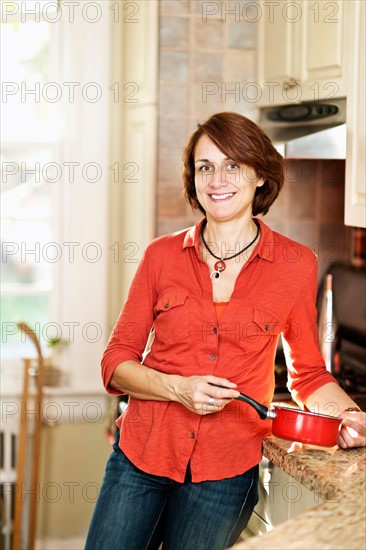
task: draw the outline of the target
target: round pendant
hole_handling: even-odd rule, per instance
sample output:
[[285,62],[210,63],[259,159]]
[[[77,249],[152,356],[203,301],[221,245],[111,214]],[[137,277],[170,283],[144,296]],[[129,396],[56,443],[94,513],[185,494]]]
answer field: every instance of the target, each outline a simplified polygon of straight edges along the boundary
[[214,264],[214,268],[217,272],[221,272],[225,270],[226,269],[226,265],[224,261],[223,260],[219,260]]

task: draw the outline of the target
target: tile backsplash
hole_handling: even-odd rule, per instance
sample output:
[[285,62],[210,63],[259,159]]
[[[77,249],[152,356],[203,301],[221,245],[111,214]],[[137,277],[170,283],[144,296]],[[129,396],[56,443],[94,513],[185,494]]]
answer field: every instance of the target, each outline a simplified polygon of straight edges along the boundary
[[181,196],[181,184],[180,173],[182,150],[189,136],[196,127],[197,123],[216,112],[225,111],[237,111],[253,119],[256,115],[256,104],[244,100],[242,92],[244,86],[256,79],[256,46],[257,24],[238,16],[249,2],[208,3],[197,0],[174,1],[160,0],[159,78],[158,153],[157,198],[157,211],[156,234],[159,235],[184,228],[194,223],[201,216],[193,213]]
[[331,263],[351,260],[352,228],[344,226],[344,200],[345,160],[285,159],[285,183],[278,199],[263,219],[271,228],[310,247],[318,255],[319,267],[319,277],[321,278]]

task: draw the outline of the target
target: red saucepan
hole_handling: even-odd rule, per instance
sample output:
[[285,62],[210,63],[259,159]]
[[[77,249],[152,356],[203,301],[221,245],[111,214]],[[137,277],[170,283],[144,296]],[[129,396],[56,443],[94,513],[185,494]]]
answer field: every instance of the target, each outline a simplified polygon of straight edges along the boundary
[[273,420],[272,427],[272,433],[276,436],[285,439],[298,442],[329,447],[336,445],[342,421],[341,419],[323,414],[319,414],[288,407],[275,405],[270,409],[249,397],[241,393],[237,399],[245,402],[253,407],[258,413],[261,419],[269,419]]
[[241,393],[236,399],[244,402],[252,406],[257,412],[261,419],[269,419],[273,420],[272,427],[272,433],[276,436],[288,440],[315,445],[331,447],[337,444],[338,435],[341,427],[342,420],[336,417],[304,411],[295,408],[275,405],[270,409],[244,394]]

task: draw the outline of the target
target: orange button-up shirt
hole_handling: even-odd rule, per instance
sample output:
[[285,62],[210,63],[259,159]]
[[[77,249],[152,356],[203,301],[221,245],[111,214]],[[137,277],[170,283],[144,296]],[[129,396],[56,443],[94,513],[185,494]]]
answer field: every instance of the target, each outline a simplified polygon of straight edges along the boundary
[[[267,405],[272,400],[274,389],[274,361],[278,337],[282,332],[288,365],[289,388],[298,401],[303,403],[315,390],[334,379],[326,370],[318,347],[315,300],[317,287],[317,258],[310,249],[274,232],[259,219],[261,233],[259,243],[238,276],[232,296],[218,322],[215,312],[209,268],[200,256],[200,229],[202,222],[187,230],[155,239],[147,248],[138,268],[126,301],[102,359],[102,375],[107,392],[118,394],[109,384],[115,367],[123,361],[133,360],[165,373],[186,376],[210,374],[226,378],[236,383],[238,390]],[[222,479],[239,475],[260,462],[262,455],[262,439],[270,433],[271,421],[259,419],[258,414],[247,404],[234,400],[220,412],[202,416],[191,412],[180,403],[130,398],[128,408],[117,421],[121,432],[120,445],[127,457],[139,468],[146,472],[183,482],[189,460],[193,482]],[[143,359],[146,342],[153,326],[155,332],[151,349]]]

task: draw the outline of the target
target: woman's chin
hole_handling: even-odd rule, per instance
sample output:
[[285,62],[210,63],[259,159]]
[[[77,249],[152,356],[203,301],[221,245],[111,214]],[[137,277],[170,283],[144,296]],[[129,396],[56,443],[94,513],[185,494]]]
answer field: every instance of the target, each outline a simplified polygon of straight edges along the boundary
[[206,210],[206,217],[208,221],[220,222],[233,221],[238,220],[243,218],[245,211],[234,211],[231,209],[225,208],[221,206],[217,208],[211,208]]

